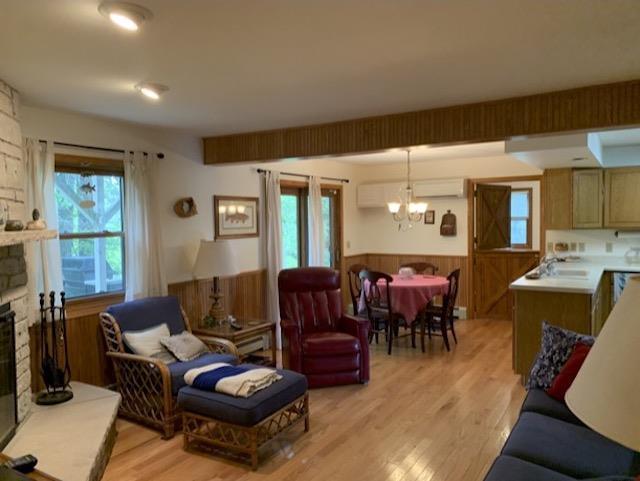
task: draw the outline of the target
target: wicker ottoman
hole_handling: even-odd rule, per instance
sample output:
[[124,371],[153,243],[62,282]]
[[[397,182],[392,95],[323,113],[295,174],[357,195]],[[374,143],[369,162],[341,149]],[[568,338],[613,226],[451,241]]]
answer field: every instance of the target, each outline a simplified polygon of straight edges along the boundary
[[180,389],[177,399],[178,406],[183,412],[183,432],[185,449],[205,447],[229,456],[239,457],[249,462],[254,470],[258,467],[258,449],[285,429],[304,420],[305,432],[309,431],[309,409],[306,376],[287,370],[277,370],[284,377],[269,387],[247,398],[238,398],[222,394],[200,390],[188,386]]

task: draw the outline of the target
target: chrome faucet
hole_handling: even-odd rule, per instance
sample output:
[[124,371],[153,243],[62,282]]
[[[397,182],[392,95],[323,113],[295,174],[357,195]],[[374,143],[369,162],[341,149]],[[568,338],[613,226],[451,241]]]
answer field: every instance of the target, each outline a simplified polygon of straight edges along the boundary
[[547,254],[542,258],[538,268],[539,274],[544,275],[551,276],[555,274],[554,264],[560,261],[559,260],[558,257],[553,254]]

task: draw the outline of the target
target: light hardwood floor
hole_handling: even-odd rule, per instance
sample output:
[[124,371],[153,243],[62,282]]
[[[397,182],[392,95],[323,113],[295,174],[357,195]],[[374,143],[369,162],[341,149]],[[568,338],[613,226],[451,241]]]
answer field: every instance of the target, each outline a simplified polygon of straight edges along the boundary
[[311,390],[311,432],[305,435],[299,425],[264,448],[259,469],[253,473],[248,467],[218,458],[183,452],[181,434],[169,441],[161,440],[159,434],[123,420],[118,421],[119,435],[103,481],[211,481],[215,480],[314,481],[336,480],[341,481],[408,481],[481,480],[498,453],[517,417],[525,392],[511,368],[511,322],[473,320],[458,322],[459,344],[448,354],[443,348],[441,339],[433,338],[426,354],[410,347],[408,339],[402,339],[388,357],[382,344],[373,347],[370,384]]

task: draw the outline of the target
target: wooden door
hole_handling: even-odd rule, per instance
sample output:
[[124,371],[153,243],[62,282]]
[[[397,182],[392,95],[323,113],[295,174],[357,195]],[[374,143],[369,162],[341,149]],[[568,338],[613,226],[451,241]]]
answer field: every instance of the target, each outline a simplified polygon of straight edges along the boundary
[[604,204],[605,208],[604,219],[605,227],[616,228],[640,228],[640,168],[636,167],[632,168],[607,169],[605,173],[605,195]]
[[[572,195],[573,201],[573,228],[601,228],[603,224],[603,206],[602,202],[603,194],[603,171],[599,169],[573,170],[573,191]],[[549,207],[554,210],[554,205]]]
[[563,169],[545,169],[542,183],[544,200],[543,204],[544,208],[544,225],[546,229],[555,230],[567,230],[572,228],[572,169],[567,168]]
[[511,243],[510,226],[510,206],[511,186],[479,184],[476,187],[476,249],[483,250],[510,247]]
[[475,308],[474,317],[478,318],[503,319],[508,320],[512,319],[514,298],[509,286],[512,282],[534,268],[538,264],[539,252],[535,251],[525,252],[476,252],[474,256],[474,304]]

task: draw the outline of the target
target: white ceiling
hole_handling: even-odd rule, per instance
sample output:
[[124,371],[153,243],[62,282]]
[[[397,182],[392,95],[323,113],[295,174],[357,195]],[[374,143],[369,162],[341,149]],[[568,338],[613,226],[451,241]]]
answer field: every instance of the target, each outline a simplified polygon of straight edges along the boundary
[[[420,146],[411,148],[411,159],[412,163],[443,159],[455,159],[489,157],[495,157],[505,155],[505,142],[501,141],[499,142],[492,142],[443,146]],[[394,149],[386,151],[373,153],[336,157],[333,159],[341,162],[359,165],[374,165],[398,163],[406,162],[407,158],[406,150],[400,149]]]
[[[27,104],[73,110],[147,124],[185,129],[204,135],[260,130],[456,104],[640,77],[639,0],[421,0],[266,0],[134,0],[154,11],[154,18],[135,34],[116,29],[97,12],[98,0],[0,0],[1,30],[0,76],[20,91]],[[146,101],[133,90],[134,85],[143,80],[160,82],[172,88],[158,104]]]

